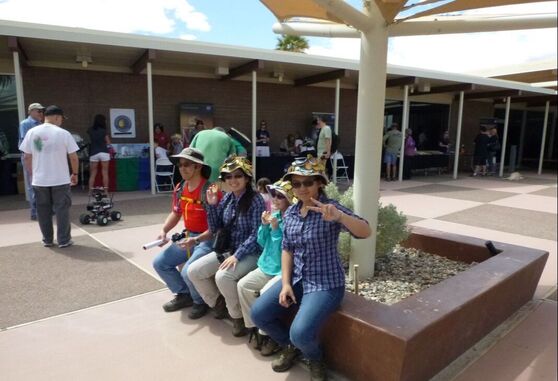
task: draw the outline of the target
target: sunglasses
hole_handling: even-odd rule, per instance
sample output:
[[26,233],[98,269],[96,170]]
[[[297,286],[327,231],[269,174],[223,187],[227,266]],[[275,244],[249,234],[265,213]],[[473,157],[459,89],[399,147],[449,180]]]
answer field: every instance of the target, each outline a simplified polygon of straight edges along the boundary
[[276,198],[280,200],[282,200],[286,198],[284,195],[279,192],[272,190],[270,192],[271,197]]
[[293,188],[297,189],[303,186],[307,188],[313,186],[316,180],[314,179],[306,179],[308,180],[300,181],[291,181]]
[[191,163],[192,162],[188,163],[182,163],[178,164],[178,167],[181,168],[187,168],[191,166],[195,165],[195,163]]
[[244,175],[242,174],[237,174],[235,175],[229,174],[225,175],[224,178],[225,180],[229,180],[234,178],[235,179],[239,179],[244,178]]

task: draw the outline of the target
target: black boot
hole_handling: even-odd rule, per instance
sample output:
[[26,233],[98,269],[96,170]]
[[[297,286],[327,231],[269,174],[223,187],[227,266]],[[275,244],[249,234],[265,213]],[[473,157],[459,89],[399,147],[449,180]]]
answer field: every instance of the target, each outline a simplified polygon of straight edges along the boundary
[[189,294],[177,294],[172,300],[164,304],[163,307],[164,311],[168,312],[172,312],[188,307],[192,306],[193,302]]
[[300,351],[295,347],[291,343],[287,347],[283,348],[279,354],[278,358],[272,361],[272,369],[276,372],[284,372],[290,369],[294,364],[296,360],[300,355]]
[[311,381],[327,381],[327,373],[325,364],[323,360],[311,360],[310,363]]
[[198,319],[202,317],[208,313],[209,307],[204,303],[200,304],[194,303],[193,307],[188,316],[191,319]]

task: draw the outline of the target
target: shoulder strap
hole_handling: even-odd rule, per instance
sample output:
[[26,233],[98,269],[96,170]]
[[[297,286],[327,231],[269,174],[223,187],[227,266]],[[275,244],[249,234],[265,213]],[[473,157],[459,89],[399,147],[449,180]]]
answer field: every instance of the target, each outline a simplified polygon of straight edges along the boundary
[[176,189],[175,195],[176,203],[178,206],[182,195],[182,194],[185,184],[185,180],[183,180],[176,186],[175,191]]

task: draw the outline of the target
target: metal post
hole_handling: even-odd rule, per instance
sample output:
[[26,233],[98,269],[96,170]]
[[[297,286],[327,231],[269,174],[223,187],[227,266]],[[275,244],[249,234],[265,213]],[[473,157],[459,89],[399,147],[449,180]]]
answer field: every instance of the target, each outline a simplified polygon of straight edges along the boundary
[[253,168],[254,180],[256,180],[256,149],[257,115],[257,73],[254,69],[252,72],[252,164]]
[[359,280],[358,271],[359,265],[357,264],[356,263],[353,267],[353,280],[354,292],[357,296],[359,293]]
[[[376,230],[377,223],[382,143],[386,76],[388,35],[384,20],[375,2],[370,2],[370,6],[363,12],[369,12],[370,24],[374,26],[365,32],[361,33],[360,67],[358,89],[357,122],[355,142],[354,203],[356,213],[368,221],[373,230]],[[354,249],[350,259],[350,266],[357,263],[363,266],[361,273],[363,277],[369,277],[373,275],[376,239],[376,234],[372,234],[368,239],[353,240]]]
[[544,158],[545,145],[547,128],[549,111],[550,103],[549,101],[546,101],[545,112],[544,116],[543,127],[541,145],[538,170],[538,175],[542,175],[542,170]]
[[519,142],[518,154],[517,167],[521,167],[522,163],[524,146],[524,142],[525,134],[527,119],[527,110],[523,110],[522,117]]
[[504,128],[502,142],[500,164],[499,177],[502,177],[503,175],[505,159],[505,155],[507,140],[508,129],[509,123],[509,118],[511,102],[511,97],[507,97],[506,100],[505,117],[504,124]]
[[[23,84],[20,65],[19,60],[19,55],[18,51],[13,51],[13,59],[15,79],[16,89],[16,96],[18,111],[18,117],[19,121],[23,121],[26,116],[24,99]],[[25,198],[28,202],[30,200],[30,196],[28,190],[27,184],[29,184],[30,180],[27,175],[27,172],[24,167],[22,169],[24,177]],[[25,165],[22,158],[21,162],[23,166]]]
[[152,82],[152,67],[151,62],[148,61],[146,67],[147,65],[147,88],[148,110],[148,118],[149,140],[150,163],[151,185],[151,193],[154,194],[156,193],[156,189],[155,160],[154,137],[153,118],[153,105]]
[[404,158],[405,144],[405,137],[406,131],[408,127],[409,111],[409,95],[408,97],[409,89],[409,85],[404,85],[404,100],[403,105],[402,126],[401,130],[402,138],[400,153],[399,171],[398,178],[400,183],[403,179]]
[[[335,100],[335,121],[334,130],[336,135],[339,135],[339,113],[340,91],[340,79],[336,79]],[[334,184],[337,184],[337,161],[335,152],[331,152],[333,158],[332,165],[333,176],[332,177]]]
[[455,150],[454,157],[453,180],[457,179],[458,173],[459,161],[459,157],[461,149],[461,141],[462,123],[463,117],[464,95],[464,91],[460,91],[459,105],[458,112],[457,128],[456,137]]

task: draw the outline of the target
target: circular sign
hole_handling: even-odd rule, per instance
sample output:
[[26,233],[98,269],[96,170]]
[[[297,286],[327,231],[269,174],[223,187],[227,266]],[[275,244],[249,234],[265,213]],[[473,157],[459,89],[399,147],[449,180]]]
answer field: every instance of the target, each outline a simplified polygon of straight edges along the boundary
[[132,127],[132,123],[130,119],[130,118],[125,115],[118,115],[114,120],[114,126],[118,132],[125,133],[130,131]]

